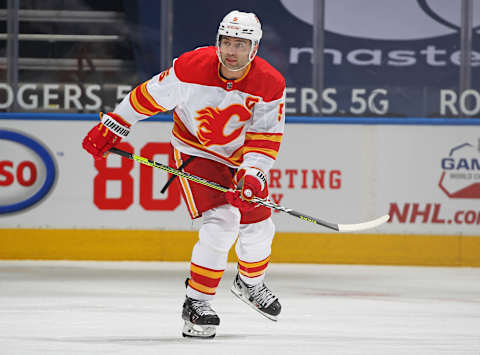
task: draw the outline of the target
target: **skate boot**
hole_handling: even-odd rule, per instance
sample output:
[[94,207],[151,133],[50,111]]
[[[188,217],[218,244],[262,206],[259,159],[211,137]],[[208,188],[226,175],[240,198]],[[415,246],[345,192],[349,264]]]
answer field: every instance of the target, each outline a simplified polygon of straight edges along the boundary
[[182,318],[185,322],[182,333],[183,337],[213,338],[216,334],[216,328],[219,324],[220,320],[215,311],[211,307],[208,301],[196,300],[188,297],[187,296],[183,305]]
[[277,317],[280,313],[281,307],[277,297],[271,292],[263,282],[257,285],[251,286],[243,282],[238,272],[231,288],[232,293],[250,306],[269,319],[277,322]]

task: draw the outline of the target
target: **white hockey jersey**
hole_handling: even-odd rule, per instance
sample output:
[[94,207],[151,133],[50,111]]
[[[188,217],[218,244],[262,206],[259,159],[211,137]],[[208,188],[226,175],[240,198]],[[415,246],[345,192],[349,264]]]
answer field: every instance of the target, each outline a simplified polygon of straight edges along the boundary
[[184,153],[218,161],[232,167],[244,167],[253,166],[268,172],[275,161],[283,135],[285,122],[285,81],[282,75],[263,59],[257,57],[249,64],[247,72],[238,80],[226,80],[219,75],[220,64],[214,47],[203,47],[186,53],[174,60],[173,66],[140,85],[130,92],[115,109],[115,113],[131,124],[161,112],[174,109],[174,123],[171,140],[172,145],[178,150]]

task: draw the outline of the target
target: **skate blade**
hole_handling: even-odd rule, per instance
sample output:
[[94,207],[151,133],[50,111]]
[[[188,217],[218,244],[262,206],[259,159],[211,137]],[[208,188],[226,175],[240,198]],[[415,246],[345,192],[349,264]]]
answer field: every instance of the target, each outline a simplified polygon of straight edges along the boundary
[[198,338],[208,339],[209,338],[214,338],[216,334],[216,326],[212,325],[197,325],[192,323],[188,321],[185,321],[185,322],[182,333],[183,337]]
[[271,315],[261,311],[258,308],[242,295],[241,291],[237,290],[234,285],[231,288],[231,291],[234,295],[245,303],[253,309],[268,319],[276,322],[277,320],[278,322],[278,317],[276,316]]

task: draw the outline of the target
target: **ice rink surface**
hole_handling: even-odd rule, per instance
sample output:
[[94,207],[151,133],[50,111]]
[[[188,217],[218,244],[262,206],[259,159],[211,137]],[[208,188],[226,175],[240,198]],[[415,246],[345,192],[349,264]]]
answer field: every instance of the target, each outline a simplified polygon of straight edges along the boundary
[[229,291],[236,265],[230,263],[221,282],[213,305],[222,320],[214,340],[187,339],[181,336],[182,322],[180,312],[184,297],[184,281],[188,271],[188,263],[78,262],[0,261],[0,354],[136,354],[340,354],[480,354],[480,268],[398,267],[372,266],[270,264],[266,283],[279,296],[283,309],[278,322],[273,322],[263,317],[236,298]]

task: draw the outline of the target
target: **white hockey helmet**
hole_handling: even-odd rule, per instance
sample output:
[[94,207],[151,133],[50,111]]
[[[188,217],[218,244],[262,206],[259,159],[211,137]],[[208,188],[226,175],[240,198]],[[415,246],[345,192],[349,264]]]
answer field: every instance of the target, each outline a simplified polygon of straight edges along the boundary
[[[225,36],[236,37],[251,40],[251,48],[249,56],[249,63],[253,60],[256,54],[255,50],[255,46],[258,45],[262,36],[261,24],[255,13],[248,13],[235,10],[229,13],[224,17],[219,26],[216,39],[217,53],[221,62],[222,62],[220,54],[220,36]],[[240,68],[239,70],[244,68]]]

